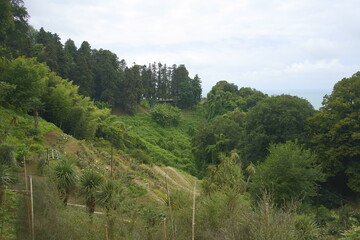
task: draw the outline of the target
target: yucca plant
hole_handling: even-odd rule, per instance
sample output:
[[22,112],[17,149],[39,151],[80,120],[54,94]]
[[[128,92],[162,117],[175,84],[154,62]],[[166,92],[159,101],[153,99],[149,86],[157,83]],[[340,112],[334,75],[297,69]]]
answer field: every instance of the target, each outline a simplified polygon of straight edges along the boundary
[[112,210],[116,210],[117,207],[120,203],[122,199],[120,186],[116,181],[112,180],[107,180],[101,184],[97,193],[97,198],[96,202],[102,207],[106,209],[107,215]]
[[107,180],[101,184],[98,191],[96,197],[97,197],[96,202],[99,206],[103,207],[106,211],[106,224],[108,231],[107,239],[114,239],[114,226],[115,220],[114,216],[111,215],[111,211],[115,211],[116,209],[120,204],[123,199],[122,194],[121,195],[122,190],[118,182],[117,182],[113,180]]
[[96,192],[103,181],[103,176],[98,173],[92,170],[86,170],[81,177],[80,180],[81,193],[85,198],[86,205],[88,209],[89,214],[91,215],[93,214],[95,210],[96,200]]
[[70,193],[75,187],[77,182],[77,176],[75,168],[73,164],[67,161],[62,161],[57,164],[54,168],[53,174],[57,187],[61,194],[64,205],[66,206],[67,204]]
[[3,198],[5,193],[5,189],[12,183],[13,183],[15,178],[10,168],[4,165],[0,165],[0,206],[1,206],[3,202]]

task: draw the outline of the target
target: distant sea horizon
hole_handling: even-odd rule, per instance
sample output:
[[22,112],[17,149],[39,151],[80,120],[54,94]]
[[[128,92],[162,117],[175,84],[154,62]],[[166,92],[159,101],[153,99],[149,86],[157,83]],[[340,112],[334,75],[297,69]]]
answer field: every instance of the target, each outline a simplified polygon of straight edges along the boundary
[[332,91],[332,89],[320,89],[312,90],[295,89],[291,90],[267,90],[262,92],[266,93],[271,96],[271,95],[275,95],[288,94],[294,96],[298,96],[298,97],[306,99],[313,105],[314,109],[319,110],[319,108],[323,106],[322,105],[323,98],[326,94],[330,95]]

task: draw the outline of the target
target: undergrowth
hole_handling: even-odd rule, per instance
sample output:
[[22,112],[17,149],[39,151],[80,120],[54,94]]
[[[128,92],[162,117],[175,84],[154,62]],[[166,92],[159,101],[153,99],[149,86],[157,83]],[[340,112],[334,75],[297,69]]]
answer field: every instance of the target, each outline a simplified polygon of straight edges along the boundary
[[[131,153],[134,157],[139,157],[139,160],[145,163],[153,163],[158,165],[160,164],[175,167],[194,174],[194,162],[192,158],[190,140],[194,129],[202,117],[197,112],[188,110],[182,112],[182,119],[178,126],[170,126],[164,127],[158,124],[146,113],[137,114],[133,116],[122,116],[118,117],[120,121],[124,122],[130,128],[128,132],[129,135],[135,138],[141,138],[146,147],[146,148],[143,152],[137,151]],[[144,159],[143,155],[149,156]]]

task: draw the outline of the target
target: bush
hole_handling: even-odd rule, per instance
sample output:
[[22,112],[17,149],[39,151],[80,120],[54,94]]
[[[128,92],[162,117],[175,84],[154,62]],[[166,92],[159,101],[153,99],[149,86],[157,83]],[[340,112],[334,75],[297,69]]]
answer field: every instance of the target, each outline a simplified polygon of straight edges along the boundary
[[150,101],[148,100],[141,100],[140,105],[146,108],[150,108],[151,106]]
[[296,199],[301,199],[313,196],[315,196],[318,188],[317,181],[322,181],[324,177],[319,167],[315,163],[316,157],[309,150],[305,150],[300,146],[293,142],[289,142],[282,144],[271,145],[269,149],[270,153],[264,162],[259,165],[253,178],[253,182],[250,189],[253,197],[256,198],[263,189],[272,194],[275,203],[280,206],[286,202]]
[[39,136],[41,133],[40,129],[36,128],[32,128],[28,130],[28,136],[34,136],[32,137]]
[[10,166],[17,166],[17,164],[15,156],[15,146],[10,144],[4,143],[2,144],[0,144],[0,164],[2,164]]
[[155,122],[162,126],[176,126],[179,124],[181,117],[180,109],[176,107],[174,107],[168,104],[158,104],[157,106],[152,109],[151,114],[152,117]]
[[141,150],[140,149],[136,149],[131,152],[131,156],[136,159],[141,163],[150,164],[152,164],[153,160],[150,156]]

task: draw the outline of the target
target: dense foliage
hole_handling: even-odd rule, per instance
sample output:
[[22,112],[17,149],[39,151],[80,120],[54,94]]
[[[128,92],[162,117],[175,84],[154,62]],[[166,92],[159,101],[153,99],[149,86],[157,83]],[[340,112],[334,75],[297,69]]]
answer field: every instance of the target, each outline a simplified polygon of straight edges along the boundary
[[205,104],[206,114],[208,119],[211,119],[217,116],[225,114],[227,112],[235,110],[237,108],[243,111],[248,111],[252,107],[256,105],[256,103],[267,97],[267,95],[255,89],[241,87],[243,88],[238,89],[236,85],[223,80],[218,82],[212,89],[208,94]]
[[295,96],[285,95],[278,96],[272,96],[261,101],[249,110],[246,119],[241,147],[242,147],[242,155],[243,159],[246,163],[263,161],[267,155],[269,144],[274,143],[284,143],[289,140],[298,140],[301,144],[305,143],[309,140],[306,132],[307,118],[313,115],[315,112],[312,105],[306,100]]
[[319,160],[326,174],[331,177],[332,181],[338,190],[343,191],[348,187],[353,191],[360,192],[360,161],[359,163],[360,155],[360,72],[354,74],[351,78],[345,78],[338,82],[334,87],[332,94],[324,97],[323,107],[310,120],[310,126],[312,137],[311,141],[315,150],[319,153]]
[[180,109],[179,109],[168,104],[159,104],[151,110],[151,115],[154,121],[161,125],[162,126],[177,126],[181,120],[181,116]]
[[244,124],[245,114],[239,110],[235,110],[233,111],[213,119],[209,122],[203,121],[196,130],[194,135],[192,138],[192,150],[195,157],[195,162],[199,177],[200,176],[204,176],[208,164],[219,164],[221,160],[221,154],[227,154],[231,151],[237,149]]
[[185,66],[183,65],[169,67],[165,64],[159,63],[155,63],[143,66],[135,64],[131,67],[127,66],[125,60],[119,60],[117,55],[108,50],[100,49],[92,49],[88,42],[84,41],[78,49],[71,39],[67,40],[63,46],[58,35],[47,32],[42,27],[35,35],[35,42],[36,46],[42,49],[36,56],[39,62],[44,62],[49,66],[51,70],[59,74],[59,76],[72,80],[76,85],[80,86],[79,92],[82,94],[98,101],[103,101],[115,106],[122,107],[126,112],[134,113],[136,105],[143,99],[155,102],[162,99],[173,99],[179,107],[184,108],[191,107],[200,101],[201,93],[201,85],[200,78],[196,75],[192,80]]
[[257,167],[250,189],[254,196],[260,196],[262,191],[264,190],[272,195],[276,204],[281,205],[295,199],[305,199],[312,196],[315,196],[318,189],[317,182],[323,180],[323,175],[319,166],[315,166],[316,158],[309,150],[305,150],[296,143],[289,141],[283,144],[282,143],[270,145],[269,154],[264,162]]
[[[295,96],[283,95],[270,97],[256,89],[240,87],[225,81],[218,82],[199,105],[201,94],[200,77],[191,78],[185,65],[167,65],[160,63],[128,66],[111,51],[93,48],[85,40],[78,49],[70,38],[63,46],[59,36],[41,29],[35,31],[27,22],[28,14],[21,0],[1,0],[0,8],[0,234],[7,239],[31,239],[29,196],[7,190],[11,188],[29,191],[27,175],[42,175],[34,178],[35,239],[103,239],[189,239],[193,236],[197,239],[332,239],[337,238],[350,239],[359,237],[360,214],[358,209],[360,134],[359,125],[360,73],[337,82],[331,95],[325,97],[321,110],[316,112],[308,101]],[[73,202],[85,205],[90,216],[83,210],[70,208]],[[131,114],[116,116],[110,114],[110,108]],[[195,189],[196,180],[189,173],[202,179]],[[171,106],[160,102],[170,102],[178,107]],[[105,214],[96,214],[96,209]],[[136,109],[143,113],[134,114]],[[194,212],[195,216],[193,223],[191,217]]]

